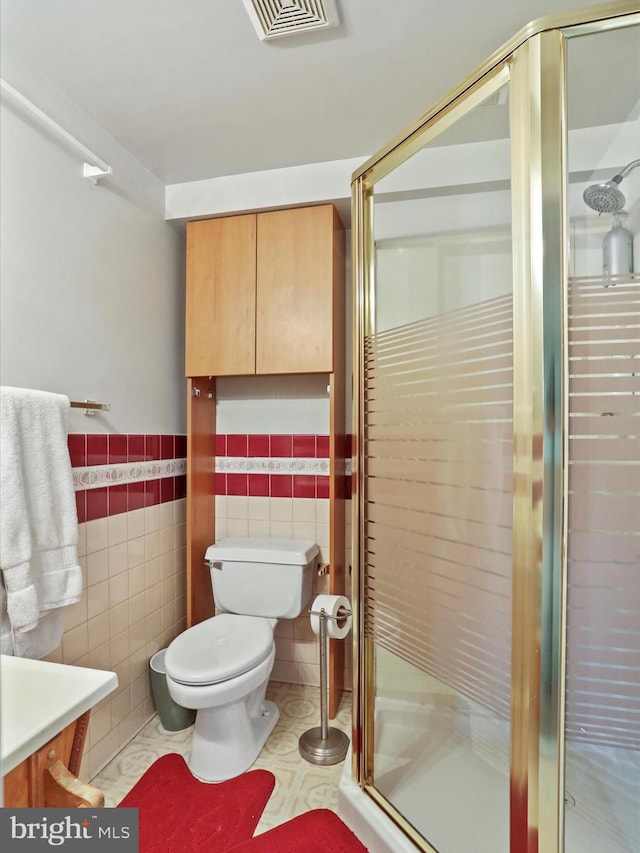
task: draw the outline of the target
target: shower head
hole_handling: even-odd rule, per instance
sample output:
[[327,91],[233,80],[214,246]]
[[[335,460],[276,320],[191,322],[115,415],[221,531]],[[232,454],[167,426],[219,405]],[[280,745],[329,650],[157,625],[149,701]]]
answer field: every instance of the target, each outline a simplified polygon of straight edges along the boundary
[[610,180],[587,187],[583,194],[583,199],[587,206],[599,213],[616,213],[622,210],[625,204],[625,197],[618,186],[626,175],[634,168],[640,165],[640,158],[630,163]]
[[623,209],[626,200],[624,195],[619,189],[615,180],[613,180],[589,186],[583,193],[583,199],[587,206],[599,213],[615,213]]

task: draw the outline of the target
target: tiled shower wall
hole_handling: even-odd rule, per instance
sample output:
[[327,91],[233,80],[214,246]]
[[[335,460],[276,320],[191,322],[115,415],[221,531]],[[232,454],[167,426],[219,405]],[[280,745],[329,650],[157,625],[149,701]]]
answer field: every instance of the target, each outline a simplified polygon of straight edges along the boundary
[[93,708],[80,776],[90,779],[124,746],[155,713],[150,693],[148,664],[152,654],[166,646],[185,627],[185,470],[186,440],[184,435],[101,435],[70,434],[69,441],[79,519],[79,554],[85,580],[81,601],[63,610],[65,628],[61,646],[47,658],[54,661],[115,671],[118,677],[118,689]]
[[[275,538],[279,537],[312,540],[320,546],[320,564],[328,564],[329,532],[329,435],[261,434],[228,434],[217,436],[216,453],[216,539],[242,536]],[[281,620],[276,629],[276,660],[272,675],[273,680],[310,685],[319,685],[319,641],[310,629],[309,614],[305,613],[294,620]],[[345,688],[352,688],[351,637],[344,640],[346,653]],[[313,595],[328,592],[328,575],[321,575],[315,578]],[[350,500],[346,502],[347,522],[347,544],[346,565],[350,565],[350,545],[351,539]]]

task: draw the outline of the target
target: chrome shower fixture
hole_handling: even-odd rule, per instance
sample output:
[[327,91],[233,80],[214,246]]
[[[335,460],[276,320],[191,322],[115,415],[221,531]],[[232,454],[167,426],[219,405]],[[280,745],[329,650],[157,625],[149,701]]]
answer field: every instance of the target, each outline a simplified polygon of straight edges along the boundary
[[640,166],[640,159],[636,159],[630,163],[610,180],[587,187],[583,194],[583,199],[587,206],[600,214],[605,213],[616,213],[622,210],[625,204],[625,197],[618,186],[626,175],[633,169]]

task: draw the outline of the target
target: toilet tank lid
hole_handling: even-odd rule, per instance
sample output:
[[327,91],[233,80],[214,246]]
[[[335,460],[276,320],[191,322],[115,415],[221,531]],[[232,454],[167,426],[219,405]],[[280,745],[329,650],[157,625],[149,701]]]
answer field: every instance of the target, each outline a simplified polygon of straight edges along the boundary
[[278,538],[255,538],[241,537],[224,539],[208,547],[205,557],[206,561],[225,561],[270,563],[298,565],[305,565],[313,560],[319,552],[319,546],[312,541]]

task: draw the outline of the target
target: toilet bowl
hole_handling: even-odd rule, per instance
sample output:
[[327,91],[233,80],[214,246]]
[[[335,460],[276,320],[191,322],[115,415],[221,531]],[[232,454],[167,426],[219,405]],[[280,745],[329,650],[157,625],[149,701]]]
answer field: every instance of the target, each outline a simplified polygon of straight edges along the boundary
[[238,539],[224,541],[208,548],[206,557],[211,572],[216,608],[222,612],[186,630],[169,645],[165,657],[168,691],[177,704],[197,711],[188,765],[192,773],[203,781],[218,782],[244,773],[254,762],[279,718],[278,706],[264,698],[275,658],[274,630],[279,618],[295,618],[309,602],[318,548],[313,542],[293,540]]
[[170,645],[165,661],[168,688],[173,699],[184,707],[197,710],[189,766],[194,775],[208,781],[221,781],[241,774],[252,765],[279,718],[279,712],[275,704],[264,700],[266,689],[275,658],[275,644],[273,638],[273,625],[269,619],[222,613],[197,625],[182,634]]

